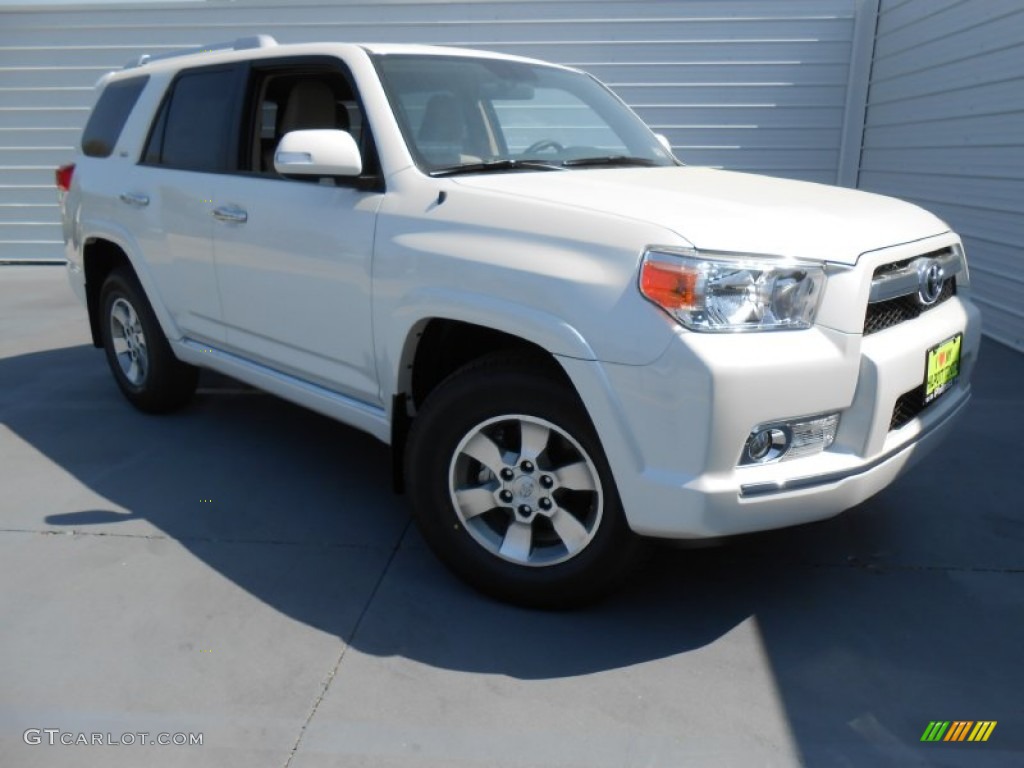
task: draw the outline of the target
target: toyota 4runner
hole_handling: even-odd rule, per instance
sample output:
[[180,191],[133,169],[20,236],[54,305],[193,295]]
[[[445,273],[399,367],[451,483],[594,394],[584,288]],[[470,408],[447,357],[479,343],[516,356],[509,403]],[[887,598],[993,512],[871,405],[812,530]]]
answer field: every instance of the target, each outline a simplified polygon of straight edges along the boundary
[[455,573],[493,596],[530,605],[563,605],[599,595],[624,572],[643,537],[704,539],[825,519],[874,495],[941,438],[964,408],[979,344],[979,314],[969,300],[969,272],[960,239],[938,218],[911,204],[859,191],[684,165],[612,92],[584,72],[521,58],[467,50],[391,45],[318,44],[280,45],[263,36],[188,52],[146,57],[102,78],[75,163],[58,170],[70,283],[87,308],[91,331],[127,400],[146,412],[164,412],[183,405],[194,392],[199,367],[214,369],[370,433],[393,448],[396,473],[428,544]]

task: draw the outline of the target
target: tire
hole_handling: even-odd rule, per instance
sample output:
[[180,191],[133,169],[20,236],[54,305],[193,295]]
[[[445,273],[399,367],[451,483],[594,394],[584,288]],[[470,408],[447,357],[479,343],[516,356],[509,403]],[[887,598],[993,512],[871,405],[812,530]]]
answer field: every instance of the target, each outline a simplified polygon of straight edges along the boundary
[[471,586],[500,600],[530,607],[565,608],[589,603],[605,594],[623,576],[638,552],[639,538],[629,529],[615,485],[596,433],[576,395],[544,358],[496,356],[472,363],[453,374],[429,395],[411,428],[406,448],[406,480],[416,521],[430,547],[451,570]]
[[196,389],[198,369],[179,361],[174,355],[137,278],[126,268],[112,270],[103,284],[100,295],[100,333],[107,360],[117,384],[127,399],[139,410],[150,413],[168,412],[186,404]]

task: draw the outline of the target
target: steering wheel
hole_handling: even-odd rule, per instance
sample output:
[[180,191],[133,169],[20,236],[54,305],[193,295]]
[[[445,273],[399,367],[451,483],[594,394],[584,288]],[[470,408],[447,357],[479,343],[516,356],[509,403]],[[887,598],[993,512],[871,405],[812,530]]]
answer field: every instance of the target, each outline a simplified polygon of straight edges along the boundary
[[524,156],[540,152],[546,149],[552,149],[558,152],[564,151],[564,146],[558,142],[550,139],[541,139],[528,146],[520,155]]

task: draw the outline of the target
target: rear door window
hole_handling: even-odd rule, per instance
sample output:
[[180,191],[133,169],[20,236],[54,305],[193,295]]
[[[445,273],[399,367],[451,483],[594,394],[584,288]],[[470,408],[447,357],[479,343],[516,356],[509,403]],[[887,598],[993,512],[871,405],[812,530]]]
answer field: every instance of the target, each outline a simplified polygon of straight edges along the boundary
[[107,85],[100,97],[84,129],[82,140],[82,150],[85,155],[92,157],[107,157],[111,155],[129,115],[148,80],[148,75],[113,82]]
[[176,169],[206,172],[223,172],[228,170],[228,160],[237,145],[235,128],[237,119],[235,107],[238,79],[237,68],[232,68],[186,72],[176,80],[155,121],[144,157],[144,162]]

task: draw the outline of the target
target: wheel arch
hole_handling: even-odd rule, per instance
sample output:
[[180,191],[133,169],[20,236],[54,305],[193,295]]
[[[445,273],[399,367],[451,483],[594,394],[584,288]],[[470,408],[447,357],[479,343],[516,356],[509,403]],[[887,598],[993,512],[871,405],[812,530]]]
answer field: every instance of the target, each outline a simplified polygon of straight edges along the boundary
[[434,287],[405,297],[390,316],[377,315],[378,324],[375,333],[377,341],[378,374],[386,397],[403,393],[412,397],[414,373],[424,336],[429,329],[443,327],[451,338],[452,329],[457,329],[459,338],[464,341],[466,336],[485,337],[500,342],[503,347],[519,346],[547,356],[565,356],[587,360],[596,360],[596,354],[580,332],[561,317],[490,296],[465,292],[455,289]]
[[100,319],[99,299],[104,281],[113,270],[122,267],[129,269],[139,282],[152,307],[163,332],[170,339],[179,338],[177,328],[164,305],[151,274],[141,259],[132,256],[132,250],[125,239],[111,233],[96,233],[85,238],[82,247],[82,266],[85,279],[86,304],[92,341],[95,347],[102,346],[99,327]]
[[555,357],[540,345],[523,337],[487,326],[444,318],[431,318],[419,324],[409,340],[405,354],[407,364],[403,366],[403,391],[407,393],[413,408],[418,408],[434,389],[455,371],[476,360],[495,353],[514,353],[547,365],[553,373],[571,384]]
[[134,274],[134,269],[124,250],[112,241],[102,238],[93,238],[84,244],[82,257],[85,280],[86,305],[93,346],[98,348],[102,346],[100,327],[100,295],[103,284],[111,272],[120,267],[128,267]]

